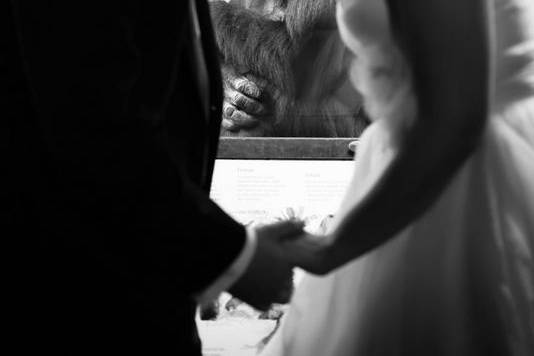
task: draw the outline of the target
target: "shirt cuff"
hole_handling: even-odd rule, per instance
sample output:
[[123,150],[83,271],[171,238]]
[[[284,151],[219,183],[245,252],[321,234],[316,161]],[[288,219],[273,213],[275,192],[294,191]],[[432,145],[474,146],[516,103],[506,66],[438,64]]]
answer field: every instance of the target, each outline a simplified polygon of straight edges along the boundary
[[247,268],[255,252],[257,241],[256,230],[251,226],[246,226],[246,238],[244,246],[240,254],[233,262],[227,270],[195,298],[198,303],[201,304],[209,302],[215,299],[222,291],[226,290],[241,277]]

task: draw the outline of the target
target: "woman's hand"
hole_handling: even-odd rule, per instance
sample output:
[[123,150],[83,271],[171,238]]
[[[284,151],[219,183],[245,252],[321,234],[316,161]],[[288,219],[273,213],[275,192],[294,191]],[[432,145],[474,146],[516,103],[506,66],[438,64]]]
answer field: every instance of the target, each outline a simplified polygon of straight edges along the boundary
[[293,264],[313,274],[322,275],[326,274],[331,271],[332,268],[329,257],[330,245],[328,236],[321,236],[305,233],[300,235],[296,238],[288,239],[283,243],[285,258]]

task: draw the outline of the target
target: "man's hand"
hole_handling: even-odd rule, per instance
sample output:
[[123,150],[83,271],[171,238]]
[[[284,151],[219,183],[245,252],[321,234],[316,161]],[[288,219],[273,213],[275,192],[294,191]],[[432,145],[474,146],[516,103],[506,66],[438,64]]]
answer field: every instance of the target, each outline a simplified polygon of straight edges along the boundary
[[274,224],[261,226],[256,228],[257,240],[257,244],[255,253],[246,271],[241,277],[232,287],[229,292],[236,297],[244,301],[257,309],[265,311],[269,308],[272,303],[288,303],[293,289],[293,265],[286,260],[286,255],[283,245],[285,241],[303,233],[303,223],[294,221],[284,221]]
[[265,91],[266,84],[265,80],[255,77],[250,74],[240,74],[233,68],[224,64],[222,68],[224,90],[223,113],[222,128],[226,131],[226,135],[245,136],[263,136],[271,130],[272,111],[267,102]]

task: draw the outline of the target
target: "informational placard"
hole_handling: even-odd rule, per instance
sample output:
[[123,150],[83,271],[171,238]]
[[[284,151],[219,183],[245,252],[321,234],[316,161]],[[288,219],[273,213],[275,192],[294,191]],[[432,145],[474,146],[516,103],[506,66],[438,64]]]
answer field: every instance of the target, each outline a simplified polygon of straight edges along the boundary
[[233,218],[244,224],[269,222],[277,219],[298,218],[305,220],[309,229],[319,228],[321,223],[327,216],[335,213],[339,206],[342,198],[351,178],[353,166],[353,161],[319,161],[297,160],[224,160],[216,160],[211,193],[211,197]]

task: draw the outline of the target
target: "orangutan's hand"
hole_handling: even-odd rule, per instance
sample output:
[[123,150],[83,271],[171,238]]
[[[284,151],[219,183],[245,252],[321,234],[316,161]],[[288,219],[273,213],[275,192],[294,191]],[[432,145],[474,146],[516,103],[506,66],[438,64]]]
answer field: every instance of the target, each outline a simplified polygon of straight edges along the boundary
[[239,136],[265,136],[271,129],[271,121],[272,115],[265,92],[266,82],[262,79],[249,74],[240,74],[233,68],[224,64],[222,68],[224,91],[223,112],[222,127],[224,131],[222,135]]

